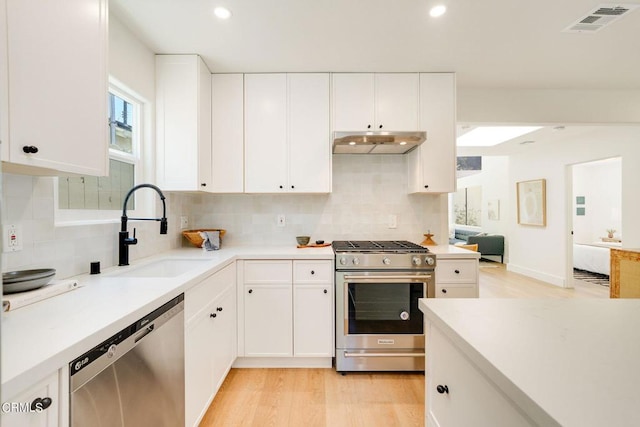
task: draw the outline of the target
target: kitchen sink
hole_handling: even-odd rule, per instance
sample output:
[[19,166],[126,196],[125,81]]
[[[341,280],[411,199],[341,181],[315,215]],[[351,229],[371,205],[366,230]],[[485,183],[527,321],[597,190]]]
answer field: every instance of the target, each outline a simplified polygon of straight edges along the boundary
[[196,259],[162,259],[143,265],[130,267],[121,272],[116,272],[110,275],[112,276],[150,278],[165,278],[176,277],[203,266],[209,262],[208,260]]

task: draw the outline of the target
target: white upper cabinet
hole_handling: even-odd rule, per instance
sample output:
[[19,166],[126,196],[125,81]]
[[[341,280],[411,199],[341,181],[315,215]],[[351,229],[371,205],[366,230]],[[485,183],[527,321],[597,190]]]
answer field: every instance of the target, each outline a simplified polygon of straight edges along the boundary
[[6,54],[0,49],[0,56],[7,68],[0,72],[0,101],[5,119],[8,106],[8,121],[0,123],[3,145],[2,160],[8,162],[5,172],[52,173],[65,172],[99,176],[107,175],[108,169],[107,60],[108,32],[108,0],[3,0],[2,6],[6,6],[6,25],[0,26],[0,41],[6,41]]
[[420,130],[427,132],[427,139],[419,147],[408,154],[408,184],[410,193],[447,193],[456,191],[456,127],[455,75],[451,73],[422,73],[420,77]]
[[329,74],[245,74],[245,193],[276,193],[281,192],[326,193],[331,191],[331,145],[329,123],[330,112],[329,90]]
[[211,73],[198,55],[156,55],[156,107],[157,175],[158,184],[164,191],[212,191],[211,111]]
[[417,73],[336,73],[332,75],[333,87],[333,131],[418,131],[418,108],[419,78]]
[[243,128],[244,106],[244,74],[212,74],[212,93],[212,183],[209,191],[217,193],[242,193],[244,189],[244,132]]

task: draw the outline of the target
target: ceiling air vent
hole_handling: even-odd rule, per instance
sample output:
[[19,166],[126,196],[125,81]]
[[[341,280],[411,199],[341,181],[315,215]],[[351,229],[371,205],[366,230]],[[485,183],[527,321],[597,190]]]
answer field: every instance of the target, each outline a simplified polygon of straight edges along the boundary
[[561,32],[576,33],[591,33],[596,32],[614,22],[640,6],[640,4],[601,4],[586,15],[582,17]]

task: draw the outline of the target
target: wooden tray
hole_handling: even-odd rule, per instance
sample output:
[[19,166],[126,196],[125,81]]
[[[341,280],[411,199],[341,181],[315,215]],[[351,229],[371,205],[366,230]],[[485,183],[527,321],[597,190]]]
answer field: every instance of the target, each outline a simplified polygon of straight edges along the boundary
[[317,248],[331,246],[331,243],[324,243],[320,244],[312,243],[311,244],[303,245],[297,245],[297,248]]

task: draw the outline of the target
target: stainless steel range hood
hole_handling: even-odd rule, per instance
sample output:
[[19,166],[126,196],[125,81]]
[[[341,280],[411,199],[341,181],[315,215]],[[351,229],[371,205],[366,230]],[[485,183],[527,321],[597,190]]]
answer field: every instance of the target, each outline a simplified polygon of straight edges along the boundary
[[404,154],[412,150],[426,140],[426,132],[334,132],[333,153],[336,154]]

